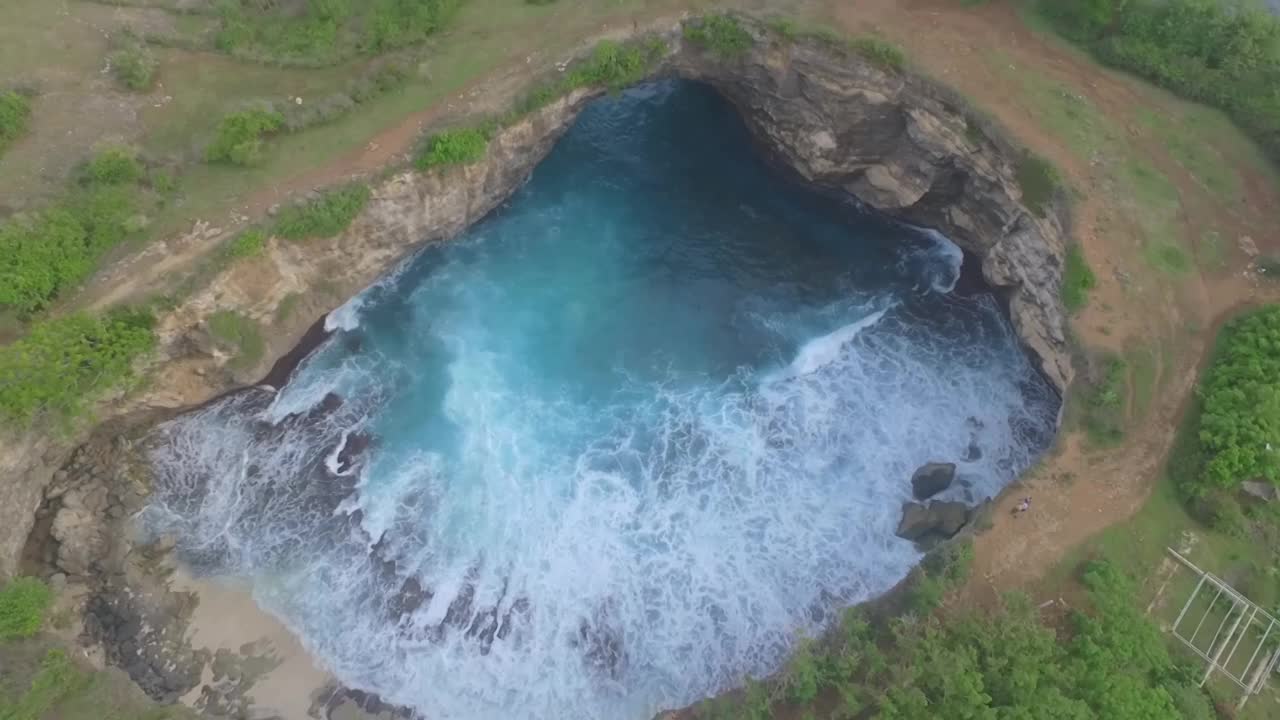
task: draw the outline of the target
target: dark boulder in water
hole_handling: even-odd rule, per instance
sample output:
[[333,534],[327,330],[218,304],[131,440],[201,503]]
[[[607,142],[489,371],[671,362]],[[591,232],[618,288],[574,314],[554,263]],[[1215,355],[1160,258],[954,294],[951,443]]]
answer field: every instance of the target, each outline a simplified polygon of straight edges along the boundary
[[903,515],[896,533],[900,537],[920,543],[928,543],[951,538],[965,526],[970,519],[971,509],[962,502],[933,501],[927,505],[913,502],[903,504]]
[[924,465],[915,471],[911,480],[914,497],[918,500],[926,500],[948,489],[954,480],[956,473],[956,465],[952,463],[940,463],[932,462]]

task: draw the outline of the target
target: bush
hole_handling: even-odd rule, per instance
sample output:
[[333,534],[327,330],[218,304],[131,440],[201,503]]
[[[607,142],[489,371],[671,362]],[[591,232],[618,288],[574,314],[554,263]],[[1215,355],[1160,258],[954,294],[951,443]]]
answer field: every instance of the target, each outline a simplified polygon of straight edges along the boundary
[[1062,300],[1068,311],[1074,312],[1080,310],[1087,304],[1088,294],[1096,285],[1097,279],[1087,262],[1079,245],[1072,244],[1068,246],[1066,251],[1062,290]]
[[285,3],[242,0],[222,0],[217,7],[219,26],[214,39],[215,48],[236,56],[275,63],[308,66],[334,64],[361,54],[374,54],[421,43],[447,26],[462,4],[462,0],[315,0]]
[[1265,479],[1280,485],[1280,307],[1273,306],[1232,321],[1223,332],[1226,337],[1219,354],[1207,373],[1201,389],[1203,404],[1198,435],[1205,452],[1206,461],[1200,481],[1200,494],[1210,488],[1236,488],[1244,480]]
[[219,124],[213,141],[206,151],[206,159],[210,162],[225,162],[237,165],[246,166],[257,164],[261,159],[263,137],[281,129],[284,124],[284,118],[282,114],[273,110],[260,108],[235,112],[224,117]]
[[429,138],[415,160],[416,167],[423,171],[435,167],[468,164],[473,163],[483,158],[490,138],[490,132],[484,128],[461,128],[439,132]]
[[79,313],[34,323],[27,336],[0,348],[0,419],[24,427],[44,417],[64,424],[81,417],[95,398],[133,378],[133,362],[154,346],[153,319],[148,312],[120,310],[100,317]]
[[1061,180],[1057,170],[1049,161],[1031,153],[1025,153],[1015,169],[1015,175],[1021,191],[1023,204],[1040,217],[1045,217],[1061,185]]
[[81,183],[88,186],[97,186],[131,184],[139,181],[145,176],[145,170],[133,152],[129,148],[113,147],[99,152],[85,165],[80,174]]
[[1063,35],[1087,47],[1104,63],[1130,71],[1186,97],[1223,108],[1274,157],[1280,160],[1280,21],[1253,3],[1240,0],[1089,0],[1064,2],[1041,0],[1041,11]]
[[1127,364],[1119,357],[1112,357],[1104,361],[1101,372],[1097,378],[1088,383],[1083,398],[1084,426],[1088,438],[1097,445],[1111,445],[1123,440],[1124,433],[1125,395],[1127,391]]
[[268,234],[263,230],[255,228],[244,231],[231,240],[224,249],[224,255],[231,259],[238,259],[259,256],[264,250]]
[[153,85],[157,62],[150,50],[142,41],[131,35],[127,35],[121,40],[117,41],[118,49],[109,55],[109,63],[114,77],[121,86],[131,91],[146,91]]
[[686,39],[723,59],[732,59],[743,55],[752,47],[754,40],[733,15],[720,14],[707,16],[686,22],[683,27],[683,34]]
[[[0,717],[4,720],[39,720],[52,717],[67,717],[56,713],[57,706],[90,687],[93,677],[76,668],[63,650],[49,650],[43,659],[28,688],[12,703],[0,703]],[[116,717],[115,713],[100,714],[103,708],[95,707],[87,713],[85,717]]]
[[25,317],[45,308],[64,290],[87,277],[94,269],[103,252],[120,242],[135,229],[136,189],[125,185],[94,184],[74,193],[62,202],[31,217],[17,217],[0,226],[0,257],[7,261],[0,264],[0,309],[8,308]]
[[850,611],[830,644],[821,646],[802,641],[787,668],[768,688],[751,682],[736,711],[725,698],[712,706],[713,718],[769,717],[768,699],[783,692],[791,702],[836,709],[834,717],[873,717],[882,720],[923,720],[961,718],[1056,718],[1060,720],[1167,720],[1175,717],[1202,718],[1206,697],[1172,661],[1160,629],[1134,604],[1135,590],[1131,581],[1107,562],[1089,563],[1081,579],[1088,592],[1087,610],[1076,611],[1062,636],[1043,622],[1028,597],[1008,595],[1002,606],[990,612],[958,610],[944,619],[933,616],[902,617],[872,626],[856,610]]
[[28,100],[23,96],[13,91],[0,91],[0,155],[21,135],[25,132],[30,112],[30,106]]
[[18,577],[0,589],[0,642],[33,636],[42,628],[45,614],[53,598],[52,591],[38,579],[26,577]]
[[518,104],[514,114],[518,116],[545,106],[555,99],[577,88],[592,87],[605,87],[612,91],[617,91],[644,79],[667,52],[668,46],[659,38],[654,37],[644,41],[622,44],[609,40],[602,41],[596,45],[590,57],[574,66],[560,81],[537,88],[531,92]]
[[363,184],[355,183],[325,193],[319,197],[304,204],[291,206],[282,210],[275,224],[274,233],[283,238],[291,240],[331,237],[342,233],[359,214],[370,198],[370,189]]

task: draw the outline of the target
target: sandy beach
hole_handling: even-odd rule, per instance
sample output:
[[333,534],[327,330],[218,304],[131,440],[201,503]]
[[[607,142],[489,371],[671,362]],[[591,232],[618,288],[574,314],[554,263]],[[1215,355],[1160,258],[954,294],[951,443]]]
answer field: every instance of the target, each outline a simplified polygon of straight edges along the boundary
[[333,679],[310,655],[296,636],[278,620],[258,606],[245,586],[224,580],[195,578],[180,569],[171,578],[171,588],[175,591],[196,593],[199,601],[190,619],[189,638],[193,647],[207,649],[213,659],[205,666],[202,683],[181,700],[185,704],[198,708],[207,689],[232,682],[242,692],[253,717],[278,717],[284,720],[309,720],[312,703]]

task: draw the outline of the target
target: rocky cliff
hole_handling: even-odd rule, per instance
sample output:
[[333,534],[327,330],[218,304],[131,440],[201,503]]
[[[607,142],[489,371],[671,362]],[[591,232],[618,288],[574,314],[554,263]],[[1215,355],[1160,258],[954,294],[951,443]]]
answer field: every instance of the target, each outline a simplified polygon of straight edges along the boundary
[[[270,240],[265,256],[232,264],[159,320],[159,349],[147,368],[147,389],[106,402],[99,413],[105,423],[95,432],[68,439],[28,432],[0,442],[0,578],[18,571],[25,544],[28,567],[90,588],[91,617],[108,629],[149,610],[132,607],[138,594],[118,588],[129,571],[128,518],[145,502],[146,481],[129,438],[172,413],[264,376],[273,358],[286,354],[318,319],[395,266],[423,243],[451,237],[495,208],[523,182],[595,92],[579,90],[497,132],[483,161],[437,173],[398,172],[377,183],[365,212],[338,238],[297,243]],[[1007,298],[1013,325],[1049,380],[1062,391],[1072,377],[1059,295],[1064,253],[1064,213],[1058,203],[1042,218],[1023,207],[1015,170],[1022,153],[969,113],[960,99],[926,79],[876,65],[843,48],[820,40],[780,39],[754,23],[746,23],[756,42],[744,53],[727,59],[683,42],[679,30],[669,31],[673,51],[659,71],[711,84],[739,109],[763,151],[816,189],[850,196],[901,219],[944,232],[979,261],[984,278]],[[268,350],[256,367],[233,366],[204,330],[208,317],[220,310],[234,310],[261,325]],[[191,678],[157,679],[148,645],[139,640],[108,652],[156,697],[172,697]]]
[[676,74],[711,84],[737,107],[763,150],[810,185],[859,199],[867,205],[914,224],[938,230],[979,259],[986,283],[1005,292],[1013,325],[1051,383],[1062,393],[1073,378],[1060,293],[1064,253],[1065,215],[1059,202],[1041,218],[1023,206],[1015,169],[1024,155],[987,122],[968,111],[962,98],[927,78],[878,65],[859,56],[854,50],[819,39],[796,41],[776,36],[762,26],[747,24],[756,39],[751,49],[734,58],[688,46],[672,60]]

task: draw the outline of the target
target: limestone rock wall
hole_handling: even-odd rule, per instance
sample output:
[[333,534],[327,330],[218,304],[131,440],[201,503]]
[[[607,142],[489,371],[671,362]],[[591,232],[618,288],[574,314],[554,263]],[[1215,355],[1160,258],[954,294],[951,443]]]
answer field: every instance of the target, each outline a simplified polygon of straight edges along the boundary
[[870,206],[914,224],[938,230],[980,259],[986,282],[1005,291],[1013,325],[1051,383],[1062,393],[1073,378],[1060,296],[1065,250],[1065,206],[1059,201],[1042,218],[1024,208],[1014,170],[1022,154],[985,121],[973,116],[959,96],[923,76],[881,68],[849,50],[819,39],[782,40],[754,23],[745,23],[757,38],[751,50],[731,59],[686,46],[671,61],[675,74],[711,84],[737,107],[762,149],[810,184],[832,192],[850,195]]

